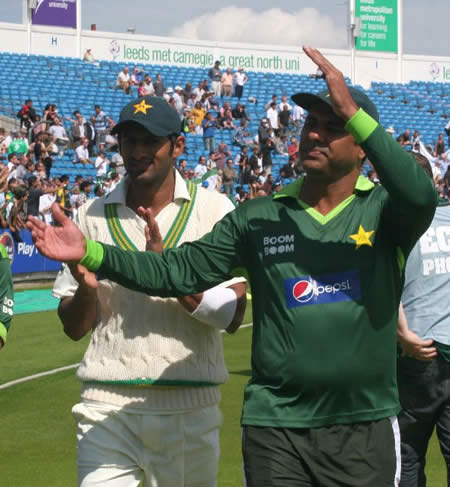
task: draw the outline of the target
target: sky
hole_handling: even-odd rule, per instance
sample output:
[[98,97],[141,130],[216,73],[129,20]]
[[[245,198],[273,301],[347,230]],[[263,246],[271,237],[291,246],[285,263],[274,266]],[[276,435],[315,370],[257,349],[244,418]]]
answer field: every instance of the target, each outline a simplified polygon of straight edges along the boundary
[[[263,44],[310,45],[320,48],[346,48],[348,44],[347,36],[348,0],[251,0],[231,1],[225,8],[223,0],[173,0],[166,3],[148,0],[82,0],[82,27],[89,30],[92,23],[97,25],[97,31],[126,32],[130,27],[135,29],[136,34],[179,37],[215,41],[233,41]],[[450,57],[448,22],[450,18],[450,0],[403,0],[403,50],[405,54],[433,55]],[[22,23],[22,0],[0,0],[0,21]]]

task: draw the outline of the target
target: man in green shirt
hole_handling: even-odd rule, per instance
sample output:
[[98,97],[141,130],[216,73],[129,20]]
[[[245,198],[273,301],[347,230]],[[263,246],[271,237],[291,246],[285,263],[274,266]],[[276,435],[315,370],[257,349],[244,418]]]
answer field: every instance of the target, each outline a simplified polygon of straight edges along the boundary
[[[211,232],[199,240],[163,254],[126,252],[85,239],[71,222],[56,210],[56,217],[63,227],[53,229],[34,219],[28,223],[40,252],[54,259],[77,262],[126,287],[159,296],[176,296],[201,291],[245,267],[251,284],[253,300],[252,376],[246,388],[242,415],[245,474],[248,487],[334,486],[373,487],[397,485],[399,477],[399,434],[395,417],[399,410],[396,380],[396,334],[398,307],[403,283],[404,262],[414,244],[430,223],[438,198],[432,184],[410,155],[389,136],[379,124],[377,108],[363,92],[346,86],[343,75],[316,49],[304,47],[304,51],[323,73],[328,89],[318,94],[300,93],[291,98],[309,112],[302,131],[299,158],[307,175],[271,197],[254,199],[220,220]],[[366,156],[370,159],[383,185],[375,186],[358,174]]]
[[28,153],[28,146],[24,139],[22,135],[22,133],[16,133],[14,138],[10,144],[9,143],[8,151],[8,155],[12,154],[16,154],[18,158],[23,155]]

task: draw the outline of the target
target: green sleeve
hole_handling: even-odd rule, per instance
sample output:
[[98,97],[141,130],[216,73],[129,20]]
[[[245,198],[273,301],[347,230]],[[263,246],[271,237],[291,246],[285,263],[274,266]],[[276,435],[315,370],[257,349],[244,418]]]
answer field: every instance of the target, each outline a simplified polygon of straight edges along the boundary
[[[152,252],[133,252],[123,251],[116,247],[103,244],[103,259],[99,269],[95,263],[90,266],[102,276],[130,289],[161,297],[171,297],[191,294],[203,291],[230,278],[234,269],[243,265],[245,247],[245,241],[239,228],[239,208],[224,217],[221,221],[216,224],[212,231],[197,241],[184,244],[177,248],[167,250],[160,254]],[[86,264],[90,259],[88,245],[88,252],[82,262]]]
[[2,338],[4,343],[7,341],[7,335],[13,314],[14,299],[12,275],[8,258],[3,256],[3,252],[0,252],[1,256],[0,265],[0,338]]
[[359,112],[346,126],[360,144],[373,165],[382,184],[388,194],[388,199],[384,214],[387,223],[391,228],[392,237],[407,255],[414,244],[429,226],[433,218],[438,198],[437,193],[431,180],[411,155],[365,112]]

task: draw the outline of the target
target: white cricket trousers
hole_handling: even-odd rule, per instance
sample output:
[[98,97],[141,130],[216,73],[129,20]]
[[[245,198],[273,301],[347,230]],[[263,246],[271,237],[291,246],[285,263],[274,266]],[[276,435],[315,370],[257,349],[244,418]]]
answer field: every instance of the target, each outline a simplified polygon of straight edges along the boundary
[[78,486],[83,487],[137,487],[142,480],[144,487],[215,487],[217,475],[220,450],[219,441],[219,432],[222,421],[222,415],[218,405],[170,414],[128,408],[124,409],[99,402],[85,401],[74,406],[72,412],[78,424],[77,430],[78,450]]

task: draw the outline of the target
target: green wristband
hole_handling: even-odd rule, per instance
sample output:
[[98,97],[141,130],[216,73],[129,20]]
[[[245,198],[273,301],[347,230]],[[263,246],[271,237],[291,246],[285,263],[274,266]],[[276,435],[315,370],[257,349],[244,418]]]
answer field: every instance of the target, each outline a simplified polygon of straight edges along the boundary
[[1,322],[0,323],[0,337],[3,341],[4,345],[6,343],[7,339],[8,330],[7,329],[5,325]]
[[93,271],[98,270],[101,265],[103,261],[104,255],[104,248],[102,244],[98,242],[88,239],[86,239],[86,252],[84,256],[80,262],[81,265],[85,266],[88,270]]
[[357,144],[360,144],[366,140],[373,132],[377,128],[378,124],[375,120],[362,109],[360,108],[345,125],[345,129],[353,135]]

